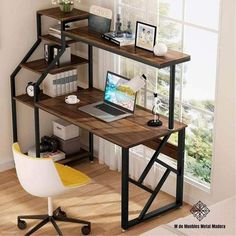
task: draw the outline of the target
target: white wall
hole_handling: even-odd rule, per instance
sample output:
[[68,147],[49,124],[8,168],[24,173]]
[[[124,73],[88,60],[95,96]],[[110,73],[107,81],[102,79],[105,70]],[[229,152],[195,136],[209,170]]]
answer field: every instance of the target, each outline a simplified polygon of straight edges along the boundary
[[[1,0],[0,15],[0,114],[1,112],[0,121],[0,170],[12,166],[12,156],[11,152],[12,134],[11,112],[10,89],[10,83],[9,76],[26,53],[30,48],[36,39],[36,20],[35,14],[38,9],[48,8],[51,4],[51,0],[16,0],[18,1]],[[33,122],[32,118],[33,116],[32,109],[21,105],[18,108],[18,112],[20,124],[19,131],[19,137],[20,141],[23,145],[24,149],[33,144]],[[23,89],[25,82],[37,78],[36,74],[23,72],[19,77],[21,81],[21,89]],[[45,126],[45,131],[51,128],[46,126]]]
[[236,25],[235,21],[236,7],[234,0],[224,1],[222,0],[222,9],[219,52],[219,75],[217,84],[216,99],[215,129],[214,151],[212,179],[212,198],[217,201],[236,194],[236,161],[236,121],[236,99],[235,94],[236,90],[235,75],[236,62],[235,47],[235,37]]

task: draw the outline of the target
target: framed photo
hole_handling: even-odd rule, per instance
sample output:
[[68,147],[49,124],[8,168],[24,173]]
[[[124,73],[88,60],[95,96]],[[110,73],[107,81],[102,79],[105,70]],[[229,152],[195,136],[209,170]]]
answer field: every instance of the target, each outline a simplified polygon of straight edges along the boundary
[[155,44],[156,38],[156,33],[157,27],[152,25],[147,24],[142,22],[137,21],[136,24],[136,28],[135,43],[135,47],[141,48],[149,51],[153,51],[153,48]]

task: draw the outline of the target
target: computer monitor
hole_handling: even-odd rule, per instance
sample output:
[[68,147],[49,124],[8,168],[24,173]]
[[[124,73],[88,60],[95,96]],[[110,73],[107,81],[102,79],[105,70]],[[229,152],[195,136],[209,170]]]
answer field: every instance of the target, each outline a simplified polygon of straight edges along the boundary
[[109,71],[107,73],[105,89],[104,96],[104,100],[105,102],[110,104],[113,106],[127,110],[129,112],[134,113],[135,107],[136,97],[137,93],[133,92],[128,86],[125,86],[129,80],[128,79],[124,77]]

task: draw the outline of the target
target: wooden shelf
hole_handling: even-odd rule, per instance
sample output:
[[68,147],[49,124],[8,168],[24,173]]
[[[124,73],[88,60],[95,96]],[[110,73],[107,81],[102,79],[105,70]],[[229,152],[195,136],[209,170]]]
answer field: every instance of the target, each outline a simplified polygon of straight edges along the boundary
[[65,159],[58,161],[58,163],[63,164],[71,163],[72,162],[82,160],[85,158],[88,158],[89,154],[89,152],[83,149],[81,149],[79,153],[74,154],[70,155],[67,155]]
[[81,10],[75,9],[72,10],[72,12],[66,13],[62,12],[59,7],[55,7],[57,8],[53,8],[41,10],[37,11],[37,14],[46,16],[57,20],[62,22],[66,22],[66,21],[70,22],[78,20],[88,19],[89,15],[89,13]]
[[103,100],[103,92],[99,90],[95,89],[86,89],[84,90],[79,90],[76,94],[80,100],[80,103],[73,105],[69,105],[65,103],[65,96],[62,96],[41,101],[40,101],[34,105],[39,108],[49,113],[67,121],[100,137],[113,143],[125,148],[130,148],[148,141],[155,140],[166,135],[179,131],[185,128],[187,126],[185,124],[175,121],[174,124],[174,129],[170,131],[168,128],[168,118],[163,116],[160,118],[163,122],[163,126],[154,128],[147,125],[147,123],[150,119],[154,119],[152,113],[146,109],[141,108],[137,107],[134,115],[117,121],[107,123],[77,109],[80,108],[79,107]]
[[[28,106],[33,108],[34,106],[34,98],[31,97],[26,94],[24,94],[14,97],[15,100],[24,104]],[[50,98],[52,98],[48,96],[42,93],[42,92],[41,90],[39,97],[39,99],[42,101]]]
[[[47,41],[51,43],[58,44],[56,45],[61,45],[61,41],[60,39],[53,36],[49,34],[41,36],[40,35],[40,39]],[[67,45],[72,44],[76,42],[75,40],[67,40],[66,43]]]
[[[73,67],[83,64],[89,63],[88,62],[88,60],[78,56],[72,54],[71,57],[71,62],[58,67],[59,66],[55,66],[50,72],[52,74],[54,74],[62,72],[69,69],[73,69]],[[30,70],[39,74],[43,73],[47,67],[48,65],[48,64],[44,59],[40,59],[34,61],[28,62],[21,64],[21,67]]]
[[72,29],[64,31],[65,35],[71,38],[76,40],[107,51],[123,56],[148,65],[153,66],[157,68],[162,68],[178,64],[185,62],[190,61],[190,56],[181,52],[170,50],[168,52],[164,57],[157,57],[151,52],[141,49],[135,47],[134,45],[124,46],[121,47],[114,44],[101,38],[101,35],[97,33],[89,31],[87,27],[80,27],[78,28]]

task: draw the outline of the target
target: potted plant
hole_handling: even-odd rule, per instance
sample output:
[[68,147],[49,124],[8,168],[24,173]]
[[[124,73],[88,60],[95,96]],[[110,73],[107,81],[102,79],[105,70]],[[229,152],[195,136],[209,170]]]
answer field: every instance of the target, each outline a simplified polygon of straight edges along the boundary
[[60,5],[59,6],[61,10],[62,11],[68,13],[66,12],[71,12],[73,10],[74,6],[74,1],[72,0],[52,0],[52,4],[56,5]]

